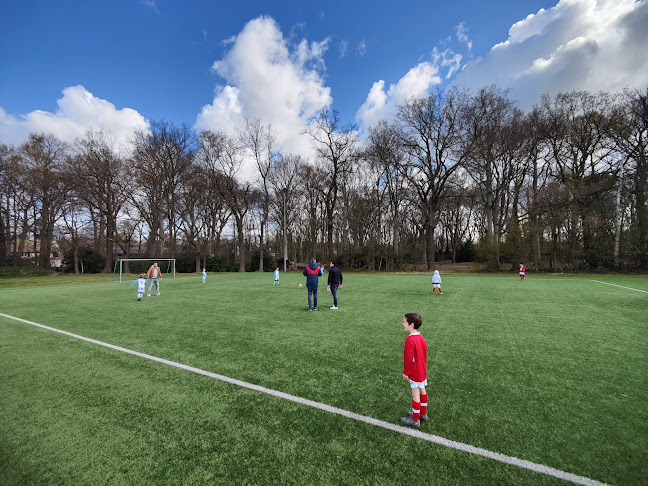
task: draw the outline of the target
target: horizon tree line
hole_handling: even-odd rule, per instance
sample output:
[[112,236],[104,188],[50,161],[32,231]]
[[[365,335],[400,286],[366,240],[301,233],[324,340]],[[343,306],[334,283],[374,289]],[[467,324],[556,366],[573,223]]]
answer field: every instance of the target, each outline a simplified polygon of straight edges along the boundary
[[[196,272],[211,258],[224,258],[236,263],[239,271],[272,269],[284,257],[293,262],[306,262],[312,255],[353,269],[384,270],[415,268],[433,269],[438,260],[479,260],[494,270],[522,262],[537,270],[646,270],[648,245],[647,182],[648,92],[630,91],[618,94],[577,91],[543,96],[528,113],[519,109],[506,91],[491,85],[474,92],[451,89],[404,101],[392,122],[382,121],[361,138],[356,125],[343,125],[336,110],[323,109],[302,134],[312,143],[312,154],[283,153],[271,124],[251,118],[234,134],[209,130],[198,133],[184,125],[178,127],[164,120],[152,121],[148,131],[135,133],[130,151],[118,146],[109,133],[90,131],[70,145],[49,134],[33,133],[17,148],[0,143],[0,266],[17,265],[28,241],[39,242],[37,265],[50,268],[49,249],[54,241],[72,255],[73,270],[79,272],[79,250],[89,248],[104,258],[103,272],[112,272],[116,255],[148,257],[191,257]],[[249,181],[240,178],[244,162],[251,159],[257,177]]]

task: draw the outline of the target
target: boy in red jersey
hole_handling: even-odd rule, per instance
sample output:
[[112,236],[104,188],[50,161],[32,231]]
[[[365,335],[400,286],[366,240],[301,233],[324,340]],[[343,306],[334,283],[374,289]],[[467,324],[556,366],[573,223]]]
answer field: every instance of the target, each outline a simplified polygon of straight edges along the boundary
[[520,264],[519,274],[522,281],[523,279],[524,281],[525,271],[525,266],[522,264]]
[[425,388],[427,385],[427,344],[424,338],[418,330],[422,323],[420,315],[416,313],[408,313],[404,315],[402,326],[409,334],[405,341],[404,352],[403,379],[409,380],[412,396],[412,410],[407,417],[401,418],[401,422],[414,427],[419,428],[421,419],[425,421],[428,419],[427,412],[427,394]]

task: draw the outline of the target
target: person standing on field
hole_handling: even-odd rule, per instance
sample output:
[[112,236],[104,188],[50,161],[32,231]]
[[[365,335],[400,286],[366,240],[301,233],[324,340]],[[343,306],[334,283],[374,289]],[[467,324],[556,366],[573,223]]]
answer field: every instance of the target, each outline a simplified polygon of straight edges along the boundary
[[342,284],[343,278],[342,274],[338,267],[335,266],[334,262],[330,262],[330,267],[328,277],[328,287],[332,294],[334,300],[333,305],[330,309],[334,310],[338,310],[337,289],[342,288]]
[[438,270],[435,270],[433,274],[432,280],[433,286],[433,292],[434,294],[436,288],[440,289],[439,290],[439,294],[442,294],[441,287],[441,278]]
[[316,263],[316,259],[312,258],[310,263],[304,268],[303,275],[307,277],[306,285],[308,290],[308,301],[309,311],[317,310],[317,298],[318,278],[323,275],[323,268]]
[[274,272],[274,279],[273,286],[278,286],[279,284],[279,267],[277,266]]
[[203,268],[202,273],[202,282],[203,284],[206,283],[207,274],[206,269],[207,268]]
[[521,280],[524,280],[525,272],[525,266],[522,264],[520,264],[519,273]]
[[153,284],[155,284],[156,290],[156,295],[159,296],[161,295],[159,291],[159,280],[162,279],[161,269],[158,267],[158,263],[156,261],[149,269],[147,273],[148,278],[150,279],[150,283],[148,288],[147,297],[151,297],[151,291]]
[[408,416],[400,419],[402,423],[416,428],[420,428],[420,420],[427,421],[427,402],[428,396],[425,388],[428,384],[426,379],[427,373],[427,342],[418,330],[422,324],[422,320],[420,315],[416,313],[408,313],[403,316],[402,328],[410,334],[405,341],[404,348],[403,379],[408,380],[410,385],[412,398],[412,411],[408,413]]
[[138,279],[134,280],[131,284],[131,288],[136,282],[138,286],[137,290],[138,292],[138,301],[141,301],[142,297],[145,292],[146,285],[146,281],[145,274],[143,273],[141,274],[140,274]]

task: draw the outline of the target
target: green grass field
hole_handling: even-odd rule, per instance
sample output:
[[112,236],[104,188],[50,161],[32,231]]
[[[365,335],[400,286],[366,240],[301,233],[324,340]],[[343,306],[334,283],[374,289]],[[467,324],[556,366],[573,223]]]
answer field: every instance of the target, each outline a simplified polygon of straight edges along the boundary
[[[423,315],[421,331],[428,341],[429,422],[422,422],[421,431],[615,485],[648,484],[648,278],[615,275],[562,277],[528,275],[524,283],[515,275],[442,275],[444,294],[433,296],[430,274],[346,274],[337,312],[329,309],[333,302],[321,278],[318,312],[307,312],[306,291],[297,287],[306,280],[299,274],[281,274],[281,287],[272,287],[272,273],[210,274],[205,286],[197,275],[162,280],[160,296],[136,300],[136,287],[109,282],[110,277],[41,277],[0,280],[0,312],[69,332],[397,424],[410,407],[409,387],[402,379],[403,313],[413,311]],[[0,485],[75,484],[439,484],[562,484],[559,479],[450,448],[5,318],[0,316]],[[641,290],[637,291],[596,283],[593,279]]]

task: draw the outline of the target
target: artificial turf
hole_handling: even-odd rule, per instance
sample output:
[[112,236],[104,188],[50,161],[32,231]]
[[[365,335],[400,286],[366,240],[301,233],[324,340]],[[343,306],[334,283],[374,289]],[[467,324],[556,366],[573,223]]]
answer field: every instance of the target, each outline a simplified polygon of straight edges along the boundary
[[[496,275],[443,274],[443,295],[432,294],[430,274],[345,274],[343,289],[339,291],[339,310],[329,310],[332,300],[321,280],[317,312],[308,312],[303,277],[295,273],[282,274],[280,287],[272,287],[272,273],[210,274],[205,285],[197,275],[162,280],[161,295],[136,301],[136,287],[102,281],[110,277],[38,277],[0,281],[0,312],[396,424],[409,408],[409,388],[402,378],[403,312],[418,312],[424,318],[421,331],[428,341],[429,419],[420,430],[611,484],[640,484],[648,481],[648,278],[623,276],[571,277]],[[559,484],[560,480],[380,428],[0,317],[0,484],[512,484]],[[593,279],[635,289],[607,286]]]

